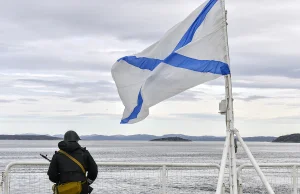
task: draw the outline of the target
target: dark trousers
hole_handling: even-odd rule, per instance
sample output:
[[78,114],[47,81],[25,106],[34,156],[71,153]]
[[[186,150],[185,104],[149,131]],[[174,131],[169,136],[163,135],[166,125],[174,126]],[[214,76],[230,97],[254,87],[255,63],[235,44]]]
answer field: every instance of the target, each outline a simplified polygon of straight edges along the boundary
[[86,183],[82,185],[82,190],[81,194],[88,194],[89,193],[88,188],[88,184]]

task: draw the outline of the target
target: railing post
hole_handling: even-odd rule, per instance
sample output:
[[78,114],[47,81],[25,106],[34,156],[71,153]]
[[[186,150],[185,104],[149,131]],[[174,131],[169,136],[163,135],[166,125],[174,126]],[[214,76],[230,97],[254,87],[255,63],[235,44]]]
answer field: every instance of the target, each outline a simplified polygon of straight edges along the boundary
[[296,165],[294,165],[293,168],[292,173],[293,171],[292,175],[293,173],[293,179],[292,177],[293,183],[293,194],[297,194],[298,192],[298,170]]
[[4,178],[3,180],[4,176],[3,178],[3,173],[1,173],[1,177],[0,188],[0,194],[3,194],[3,188]]
[[3,180],[3,184],[4,192],[3,190],[4,194],[8,194],[9,192],[9,185],[7,184],[9,184],[8,180],[9,182],[8,175],[8,171],[5,171],[3,174],[3,178],[2,176]]
[[238,194],[243,194],[243,188],[242,183],[238,181]]
[[167,180],[167,174],[165,173],[167,173],[166,169],[166,165],[163,165],[162,170],[162,194],[167,194],[167,188],[166,190]]
[[239,168],[237,171],[237,178],[238,184],[237,182],[238,186],[238,194],[243,194],[242,177],[241,179],[242,170],[244,170]]
[[225,194],[225,184],[223,182],[222,189],[222,194]]

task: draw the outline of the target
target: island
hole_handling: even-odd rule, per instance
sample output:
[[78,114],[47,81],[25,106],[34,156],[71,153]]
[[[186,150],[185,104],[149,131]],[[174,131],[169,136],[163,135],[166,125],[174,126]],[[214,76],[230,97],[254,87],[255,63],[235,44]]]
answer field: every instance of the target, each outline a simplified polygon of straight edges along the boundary
[[149,141],[170,141],[175,142],[173,141],[180,142],[189,142],[192,140],[185,139],[178,137],[165,137],[167,138],[163,138],[153,139]]
[[273,142],[277,142],[290,143],[300,143],[300,134],[290,134],[292,135],[287,135],[281,136],[275,139]]

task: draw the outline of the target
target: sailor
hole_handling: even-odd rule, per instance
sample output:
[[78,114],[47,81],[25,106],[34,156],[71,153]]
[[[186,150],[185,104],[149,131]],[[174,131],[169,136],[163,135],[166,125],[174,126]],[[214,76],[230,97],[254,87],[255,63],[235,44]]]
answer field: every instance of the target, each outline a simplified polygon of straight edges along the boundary
[[[91,192],[90,186],[94,181],[97,177],[98,173],[98,168],[93,158],[89,152],[86,148],[82,148],[78,142],[81,139],[75,131],[67,131],[64,136],[64,140],[58,143],[58,148],[62,151],[55,152],[51,161],[48,171],[48,175],[50,180],[58,185],[66,183],[77,182],[82,182],[82,190],[81,194],[87,194]],[[67,156],[68,155],[74,158],[80,163],[79,165]],[[87,177],[83,171],[84,169],[87,173]]]

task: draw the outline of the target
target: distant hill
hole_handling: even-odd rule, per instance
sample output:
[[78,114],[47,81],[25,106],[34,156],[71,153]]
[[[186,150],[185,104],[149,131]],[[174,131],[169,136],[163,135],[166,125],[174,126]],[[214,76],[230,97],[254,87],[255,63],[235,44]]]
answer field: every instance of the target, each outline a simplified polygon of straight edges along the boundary
[[129,136],[121,135],[114,135],[110,136],[100,135],[95,135],[79,136],[84,140],[118,140],[123,141],[121,140],[128,141],[148,141],[155,138],[159,138],[158,136],[150,135],[140,134],[136,134],[138,135],[127,135]]
[[246,141],[261,142],[271,142],[277,138],[278,137],[268,136],[258,136],[254,137],[247,137],[243,138],[245,142]]
[[0,135],[0,140],[59,140],[60,138],[55,137],[51,136],[43,135]]
[[[191,136],[180,134],[168,134],[161,136],[150,135],[146,134],[124,135],[111,135],[111,136],[92,134],[94,135],[84,135],[79,137],[84,140],[108,140],[129,141],[149,141],[153,139],[165,138],[172,137],[179,137],[184,139],[188,139],[192,141],[224,141],[226,137],[214,136]],[[258,136],[256,137],[248,137],[242,138],[245,140],[243,141],[264,142],[272,142],[277,137],[269,136]],[[62,134],[58,134],[54,136],[57,137],[63,137],[63,135]]]
[[292,135],[287,135],[281,136],[275,139],[273,142],[279,142],[294,143],[300,143],[300,134],[290,134]]
[[185,139],[178,137],[168,137],[166,138],[161,138],[150,140],[151,141],[164,141],[179,142],[188,142],[192,140]]
[[[183,139],[187,139],[193,141],[224,141],[226,137],[214,136],[191,136],[180,134],[168,134],[161,136],[150,135],[146,134],[124,135],[109,135],[111,136],[92,134],[94,135],[86,135],[80,136],[82,140],[104,140],[108,141],[112,140],[119,141],[149,141],[155,139],[165,138],[172,137],[178,137]],[[6,139],[25,140],[54,140],[63,139],[64,135],[60,134],[57,134],[52,136],[45,134],[42,135],[38,134],[20,134],[16,135],[0,135],[0,140]],[[276,137],[270,136],[259,136],[255,137],[243,137],[244,141],[263,142],[271,142],[276,139]]]

